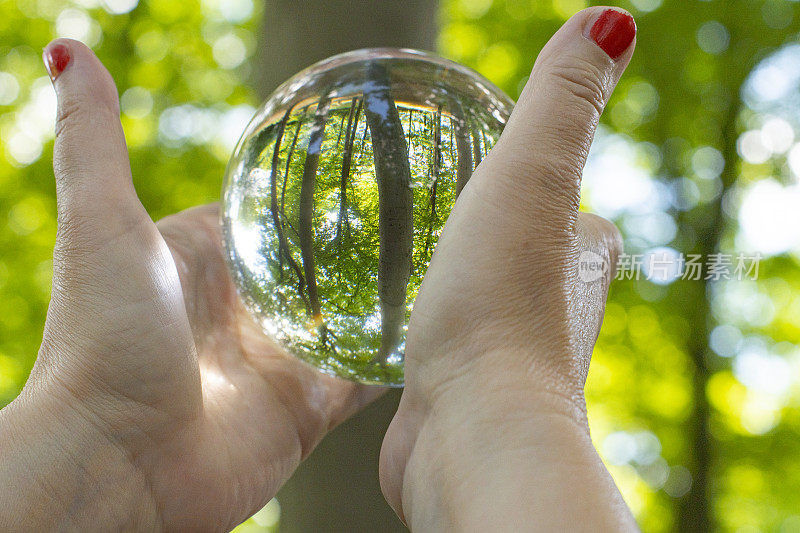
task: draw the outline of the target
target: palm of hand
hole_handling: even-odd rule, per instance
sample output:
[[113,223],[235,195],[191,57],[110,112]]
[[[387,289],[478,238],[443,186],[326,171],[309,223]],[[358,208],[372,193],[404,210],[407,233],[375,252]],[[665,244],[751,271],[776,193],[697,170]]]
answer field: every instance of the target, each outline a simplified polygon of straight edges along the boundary
[[160,520],[171,527],[232,527],[266,503],[326,432],[379,393],[326,375],[290,356],[264,336],[241,305],[223,259],[216,205],[210,205],[170,216],[156,225],[144,216],[89,254],[57,247],[54,291],[41,359],[55,363],[59,383],[85,404],[99,406],[86,413],[114,444],[120,446],[147,487]]

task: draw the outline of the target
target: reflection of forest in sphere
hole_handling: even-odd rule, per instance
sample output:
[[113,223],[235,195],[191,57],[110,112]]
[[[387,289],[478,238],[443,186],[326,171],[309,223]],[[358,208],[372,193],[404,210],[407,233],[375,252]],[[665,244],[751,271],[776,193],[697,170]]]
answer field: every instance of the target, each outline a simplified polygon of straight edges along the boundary
[[223,224],[230,263],[241,295],[266,332],[297,356],[327,372],[361,382],[402,385],[406,327],[411,309],[445,220],[474,169],[498,139],[513,104],[499,89],[469,69],[437,57],[409,50],[373,49],[339,55],[314,65],[286,82],[267,100],[247,128],[229,164],[223,195]]

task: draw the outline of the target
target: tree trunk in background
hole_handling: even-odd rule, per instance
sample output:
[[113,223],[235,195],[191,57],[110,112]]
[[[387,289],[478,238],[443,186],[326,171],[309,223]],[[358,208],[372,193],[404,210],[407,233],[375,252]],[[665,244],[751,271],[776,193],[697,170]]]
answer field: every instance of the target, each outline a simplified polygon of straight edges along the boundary
[[[689,533],[704,533],[716,530],[716,520],[714,514],[713,478],[715,453],[715,443],[710,429],[711,409],[706,391],[712,372],[709,368],[709,356],[713,357],[709,350],[708,341],[714,322],[709,295],[711,282],[704,280],[694,281],[690,290],[696,305],[686,311],[694,328],[694,334],[690,337],[687,349],[694,365],[694,371],[691,390],[693,409],[687,424],[688,447],[690,460],[687,465],[692,476],[691,489],[680,502],[678,530]],[[722,190],[717,199],[707,207],[706,224],[695,224],[701,238],[692,253],[700,254],[706,262],[710,255],[719,252],[719,246],[726,222],[722,204],[726,194],[735,184],[737,177],[737,138],[736,119],[742,107],[741,100],[735,99],[720,123],[721,141],[719,148],[725,158],[725,168],[721,174]],[[743,84],[745,71],[741,76],[737,85]]]
[[368,78],[372,83],[370,90],[364,93],[364,110],[372,140],[379,201],[379,243],[378,291],[381,307],[381,343],[377,357],[381,363],[392,354],[401,337],[401,329],[405,319],[408,282],[411,274],[413,249],[413,201],[408,151],[400,116],[391,95],[388,74],[383,66],[373,63],[369,68]]
[[264,3],[264,23],[259,51],[258,64],[260,68],[254,70],[254,77],[262,96],[266,96],[280,84],[303,68],[332,55],[360,48],[375,47],[406,47],[430,50],[435,48],[438,0],[272,0]]
[[[687,466],[692,477],[691,490],[680,500],[677,527],[678,531],[690,533],[705,533],[719,529],[715,513],[715,470],[718,444],[711,432],[712,409],[707,392],[708,382],[713,373],[710,363],[714,357],[708,345],[709,336],[715,324],[710,299],[711,280],[690,281],[686,299],[696,303],[687,307],[685,315],[694,328],[686,347],[694,366],[691,387],[692,411],[687,420],[688,456]],[[717,198],[706,207],[703,216],[696,216],[692,211],[678,216],[679,227],[688,229],[698,236],[696,245],[688,253],[700,254],[706,263],[711,254],[720,252],[720,242],[728,222],[722,206],[727,194],[734,186],[738,177],[737,118],[744,105],[739,90],[755,63],[741,62],[740,57],[755,58],[755,50],[747,50],[754,44],[742,38],[739,32],[740,24],[747,24],[737,16],[745,6],[740,2],[732,2],[717,5],[717,17],[729,28],[731,43],[745,43],[746,48],[735,53],[728,52],[724,66],[727,86],[735,88],[725,112],[719,115],[716,126],[719,136],[716,146],[723,155],[725,166],[720,176],[722,188]],[[676,168],[672,174],[680,175]]]
[[[273,0],[264,4],[264,21],[258,59],[254,62],[253,77],[262,97],[266,97],[281,83],[301,69],[330,55],[359,48],[385,46],[407,47],[431,50],[435,48],[438,2],[433,0]],[[277,496],[281,506],[281,532],[367,532],[380,533],[406,530],[381,495],[378,477],[378,458],[383,435],[395,411],[400,395],[400,390],[393,390],[331,433],[299,468]]]

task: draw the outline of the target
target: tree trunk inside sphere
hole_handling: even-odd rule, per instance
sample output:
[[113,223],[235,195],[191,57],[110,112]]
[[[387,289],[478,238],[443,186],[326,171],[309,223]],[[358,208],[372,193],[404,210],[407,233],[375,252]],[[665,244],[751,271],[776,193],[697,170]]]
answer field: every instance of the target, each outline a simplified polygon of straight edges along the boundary
[[381,342],[377,359],[382,364],[395,349],[402,334],[402,327],[405,321],[407,289],[412,267],[413,245],[413,199],[411,187],[411,173],[408,158],[408,149],[399,113],[391,95],[388,74],[382,66],[373,63],[368,74],[373,87],[364,94],[364,110],[372,140],[379,201],[379,237],[380,243],[378,277],[378,290],[381,308]]

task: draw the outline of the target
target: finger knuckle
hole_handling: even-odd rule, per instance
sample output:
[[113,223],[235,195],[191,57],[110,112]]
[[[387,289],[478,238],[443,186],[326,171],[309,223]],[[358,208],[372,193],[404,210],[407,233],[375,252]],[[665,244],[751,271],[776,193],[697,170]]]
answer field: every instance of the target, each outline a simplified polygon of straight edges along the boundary
[[[571,147],[562,145],[559,151],[548,149],[547,146],[555,146],[543,139],[540,132],[538,145],[541,149],[535,157],[517,150],[511,150],[506,153],[498,153],[497,156],[503,163],[493,166],[495,175],[492,180],[500,190],[511,193],[511,197],[519,199],[514,203],[529,203],[569,206],[577,206],[580,199],[579,187],[583,157],[581,153],[567,154]],[[553,183],[561,184],[555,187],[548,184]],[[519,200],[525,198],[525,202]]]
[[567,57],[553,65],[547,71],[554,81],[554,85],[568,95],[571,100],[585,103],[588,112],[599,117],[605,107],[608,91],[608,74],[601,68],[586,59],[578,57]]
[[86,257],[98,252],[107,246],[124,237],[143,230],[142,217],[137,214],[122,210],[113,217],[109,217],[105,212],[86,209],[67,208],[59,207],[57,222],[58,226],[56,240],[56,254],[62,258],[73,257]]
[[56,137],[60,137],[65,132],[69,132],[79,125],[84,128],[101,127],[118,120],[119,112],[117,107],[93,100],[82,93],[76,95],[70,95],[60,99],[55,126]]

